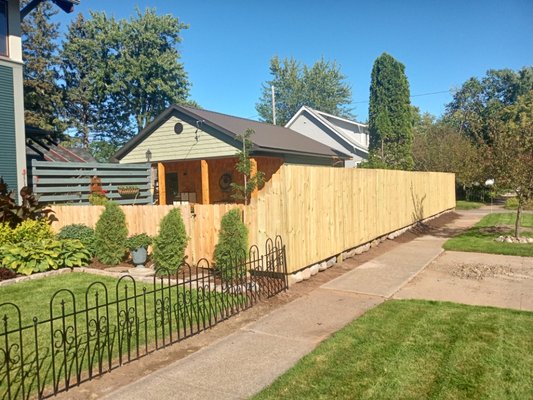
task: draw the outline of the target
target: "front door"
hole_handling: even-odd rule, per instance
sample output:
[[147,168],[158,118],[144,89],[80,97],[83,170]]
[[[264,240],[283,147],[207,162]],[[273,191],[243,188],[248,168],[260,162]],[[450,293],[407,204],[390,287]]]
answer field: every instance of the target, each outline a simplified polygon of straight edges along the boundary
[[166,205],[172,205],[173,201],[177,201],[178,191],[178,174],[175,172],[165,173],[166,196]]

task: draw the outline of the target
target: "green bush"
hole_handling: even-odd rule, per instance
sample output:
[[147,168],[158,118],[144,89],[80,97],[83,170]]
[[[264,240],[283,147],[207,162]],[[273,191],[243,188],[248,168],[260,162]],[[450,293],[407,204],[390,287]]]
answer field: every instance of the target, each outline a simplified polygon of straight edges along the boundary
[[95,227],[95,247],[97,251],[96,257],[103,263],[109,265],[117,265],[123,260],[126,250],[126,241],[128,233],[124,214],[116,202],[108,202]]
[[84,266],[90,258],[90,253],[79,240],[67,240],[43,239],[35,241],[26,241],[10,244],[6,244],[0,247],[0,254],[2,254],[2,265],[7,268],[19,274],[28,275],[38,272],[43,272],[60,268],[71,267]]
[[[511,197],[506,200],[504,208],[507,209],[512,210],[516,210],[518,206],[518,199],[515,197]],[[533,200],[531,200],[524,205],[523,209],[526,210],[533,210]]]
[[180,211],[178,208],[174,208],[161,220],[159,234],[153,239],[153,257],[156,267],[161,267],[166,268],[172,272],[176,271],[183,261],[188,239]]
[[247,228],[241,219],[241,213],[240,209],[233,209],[226,213],[221,220],[221,229],[219,233],[219,239],[214,251],[214,259],[216,268],[220,273],[223,280],[230,280],[241,276],[245,273],[244,266],[239,272],[238,266],[243,264],[246,257],[248,246],[248,232]]
[[0,246],[5,245],[3,244],[11,243],[12,239],[13,231],[10,227],[8,223],[0,222]]
[[142,233],[140,234],[134,235],[129,237],[126,241],[126,246],[128,250],[133,251],[142,247],[146,249],[152,244],[152,238],[148,235],[146,233]]
[[88,198],[89,202],[91,205],[100,206],[104,206],[109,203],[109,201],[105,194],[101,193],[91,193]]
[[72,224],[63,227],[57,235],[59,239],[76,239],[80,241],[90,252],[92,257],[95,255],[95,239],[96,241],[94,229],[83,224]]
[[18,243],[24,241],[36,242],[45,239],[52,239],[56,237],[52,230],[48,222],[44,220],[26,220],[23,221],[13,229],[11,241],[13,243]]

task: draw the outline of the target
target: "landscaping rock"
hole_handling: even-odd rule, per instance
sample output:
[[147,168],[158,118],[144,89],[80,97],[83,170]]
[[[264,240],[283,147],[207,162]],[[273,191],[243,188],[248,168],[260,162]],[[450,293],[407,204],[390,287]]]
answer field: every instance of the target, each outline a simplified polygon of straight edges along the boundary
[[319,269],[319,265],[317,264],[313,265],[309,268],[309,269],[312,276],[316,275],[317,273],[318,275]]
[[533,238],[523,237],[517,238],[513,236],[500,236],[495,239],[493,239],[497,242],[511,243],[520,244],[528,244],[533,243]]
[[373,240],[370,244],[371,249],[372,248],[376,247],[380,244],[380,240],[378,239]]
[[324,261],[325,262],[321,262],[319,265],[319,271],[325,271],[328,267],[326,262]]
[[136,268],[132,268],[128,269],[128,272],[131,276],[136,277],[145,277],[154,276],[156,272],[152,269],[144,267],[134,267]]
[[303,279],[301,272],[298,272],[294,274],[290,274],[288,277],[288,282],[289,286],[301,282]]
[[311,273],[310,268],[307,268],[302,271],[301,272],[303,280],[307,280],[310,279],[311,275]]
[[331,258],[326,261],[327,265],[328,268],[332,266],[337,262],[336,257],[333,257]]
[[370,243],[367,243],[367,244],[360,246],[354,249],[354,254],[361,254],[369,250],[370,248]]

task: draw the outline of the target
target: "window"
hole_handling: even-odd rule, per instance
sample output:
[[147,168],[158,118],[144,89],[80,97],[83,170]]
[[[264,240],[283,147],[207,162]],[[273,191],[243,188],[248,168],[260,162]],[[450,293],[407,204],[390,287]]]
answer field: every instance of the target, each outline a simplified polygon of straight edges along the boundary
[[0,55],[8,56],[8,8],[6,0],[0,0]]

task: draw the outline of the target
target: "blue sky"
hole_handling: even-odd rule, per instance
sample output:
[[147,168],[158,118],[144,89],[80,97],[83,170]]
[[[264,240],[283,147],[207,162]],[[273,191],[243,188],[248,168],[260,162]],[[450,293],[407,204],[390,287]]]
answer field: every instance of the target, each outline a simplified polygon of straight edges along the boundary
[[440,115],[451,98],[450,92],[421,96],[416,95],[453,90],[472,76],[482,76],[489,69],[511,68],[516,69],[533,64],[533,0],[436,1],[382,0],[354,1],[273,1],[243,0],[208,1],[164,1],[82,0],[74,14],[60,14],[56,16],[63,30],[78,11],[88,15],[88,10],[104,11],[121,19],[134,14],[136,5],[140,8],[155,7],[158,13],[171,13],[190,26],[183,34],[183,42],[180,47],[183,63],[192,83],[191,98],[207,109],[257,120],[255,105],[260,95],[261,83],[269,79],[269,61],[272,56],[291,57],[309,65],[322,57],[331,61],[336,60],[352,88],[354,113],[361,122],[367,119],[370,76],[374,59],[385,51],[404,63],[411,90],[413,104],[435,115]]

